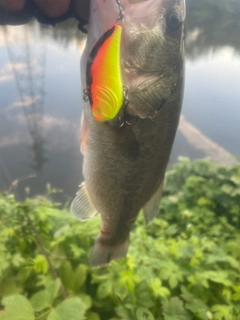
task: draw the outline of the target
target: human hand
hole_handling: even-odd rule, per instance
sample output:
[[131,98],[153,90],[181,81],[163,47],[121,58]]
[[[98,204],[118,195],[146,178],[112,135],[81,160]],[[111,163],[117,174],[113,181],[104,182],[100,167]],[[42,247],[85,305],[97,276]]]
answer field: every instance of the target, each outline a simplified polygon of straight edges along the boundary
[[13,25],[17,25],[27,23],[33,16],[41,23],[51,24],[54,25],[59,22],[63,21],[69,18],[74,17],[79,21],[82,26],[88,22],[89,16],[89,0],[0,0],[0,25],[4,25],[8,24]]

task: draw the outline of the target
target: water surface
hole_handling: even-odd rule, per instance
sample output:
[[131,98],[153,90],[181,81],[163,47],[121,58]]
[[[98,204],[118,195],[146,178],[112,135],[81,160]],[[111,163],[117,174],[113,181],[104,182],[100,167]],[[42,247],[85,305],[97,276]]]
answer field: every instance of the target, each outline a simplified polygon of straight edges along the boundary
[[[44,194],[47,181],[55,188],[59,188],[64,191],[57,199],[64,201],[73,197],[82,178],[81,170],[82,158],[79,152],[79,132],[82,92],[80,81],[79,59],[85,43],[85,37],[77,28],[77,23],[72,19],[53,28],[33,22],[26,26],[0,28],[0,191],[13,189],[20,199],[24,197],[26,187],[30,187],[30,195]],[[220,160],[231,154],[240,159],[240,107],[240,92],[239,88],[240,70],[240,5],[238,1],[188,0],[187,5],[186,37],[187,47],[186,80],[183,113],[184,118],[180,126],[175,142],[170,162],[176,162],[179,155],[200,158],[209,155],[213,158]]]

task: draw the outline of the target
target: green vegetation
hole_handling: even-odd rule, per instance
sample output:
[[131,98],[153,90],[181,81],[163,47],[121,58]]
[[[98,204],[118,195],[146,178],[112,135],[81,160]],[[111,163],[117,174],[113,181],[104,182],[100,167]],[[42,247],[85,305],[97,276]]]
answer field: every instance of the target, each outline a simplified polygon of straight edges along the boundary
[[100,218],[95,218],[88,222],[82,223],[73,218],[67,209],[58,210],[58,204],[48,201],[51,192],[49,188],[47,197],[40,199],[28,199],[22,203],[16,202],[12,195],[0,195],[0,320],[32,320],[36,319],[45,320],[111,320],[123,319],[138,320],[182,320],[199,319],[234,320],[240,319],[240,163],[230,167],[217,166],[206,160],[193,162],[183,158],[180,163],[169,169],[159,213],[151,226],[146,229],[141,213],[131,234],[131,243],[127,258],[113,262],[106,268],[91,269],[88,264],[88,258],[91,248],[99,230]]

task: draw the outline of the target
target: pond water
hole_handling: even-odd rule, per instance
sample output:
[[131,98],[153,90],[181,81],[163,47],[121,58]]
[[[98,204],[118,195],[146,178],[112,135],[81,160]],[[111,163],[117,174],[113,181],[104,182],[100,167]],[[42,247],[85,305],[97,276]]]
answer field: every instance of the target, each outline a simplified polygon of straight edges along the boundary
[[[30,196],[45,193],[46,184],[50,183],[53,188],[62,189],[63,192],[55,198],[60,201],[70,200],[76,192],[78,184],[82,181],[81,167],[82,159],[79,150],[79,134],[82,92],[80,81],[79,59],[85,43],[85,37],[77,28],[77,23],[73,20],[68,20],[54,28],[33,22],[26,26],[0,28],[0,191],[13,190],[19,199],[23,199],[27,191]],[[170,163],[174,163],[180,155],[196,158],[208,156],[217,161],[229,163],[229,157],[233,156],[240,159],[240,50],[240,1],[187,0],[186,40],[187,46],[186,81],[182,117],[172,153]]]

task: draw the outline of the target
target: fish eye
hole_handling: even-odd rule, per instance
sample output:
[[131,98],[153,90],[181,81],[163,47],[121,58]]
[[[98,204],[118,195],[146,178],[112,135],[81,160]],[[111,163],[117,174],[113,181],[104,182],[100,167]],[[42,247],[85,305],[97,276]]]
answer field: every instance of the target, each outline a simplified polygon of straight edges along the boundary
[[166,24],[169,30],[174,31],[176,31],[180,29],[182,25],[183,22],[181,21],[175,12],[169,12],[167,15],[166,20]]

